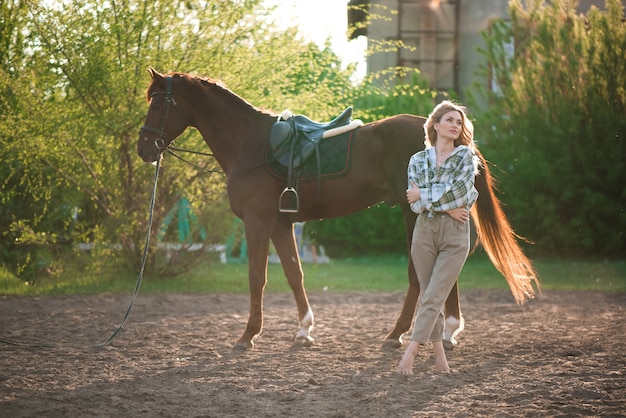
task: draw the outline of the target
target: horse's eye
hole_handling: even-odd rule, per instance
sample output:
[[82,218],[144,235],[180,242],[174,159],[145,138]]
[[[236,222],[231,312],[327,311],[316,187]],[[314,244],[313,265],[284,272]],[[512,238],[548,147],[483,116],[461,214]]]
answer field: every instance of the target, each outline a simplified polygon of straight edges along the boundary
[[163,98],[158,96],[154,96],[156,97],[153,97],[151,102],[152,106],[156,107],[160,107],[163,103]]

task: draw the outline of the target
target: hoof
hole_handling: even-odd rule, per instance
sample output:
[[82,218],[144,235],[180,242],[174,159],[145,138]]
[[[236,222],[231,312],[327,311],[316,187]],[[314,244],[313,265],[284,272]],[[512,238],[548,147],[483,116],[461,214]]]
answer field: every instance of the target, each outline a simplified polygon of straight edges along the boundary
[[399,348],[403,345],[400,339],[394,339],[388,338],[390,339],[385,339],[383,342],[382,348],[386,350],[394,350]]
[[235,351],[240,352],[249,350],[254,348],[254,343],[250,341],[251,342],[244,342],[238,341],[233,347],[233,351]]
[[294,341],[294,345],[296,346],[303,347],[310,347],[314,344],[314,339],[310,336],[307,336],[303,337],[296,337]]
[[452,340],[443,340],[443,346],[445,350],[451,350],[455,348],[458,343],[457,342],[455,339],[450,339]]

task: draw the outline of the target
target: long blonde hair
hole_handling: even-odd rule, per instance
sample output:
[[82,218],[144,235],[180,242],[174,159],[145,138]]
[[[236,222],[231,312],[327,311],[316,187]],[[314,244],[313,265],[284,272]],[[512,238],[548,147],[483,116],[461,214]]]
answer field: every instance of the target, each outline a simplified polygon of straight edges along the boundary
[[435,146],[437,141],[437,133],[434,126],[436,123],[440,123],[442,116],[451,111],[456,111],[460,113],[463,122],[461,131],[458,138],[454,142],[455,147],[459,145],[465,145],[474,151],[476,147],[473,140],[473,123],[468,119],[466,107],[455,103],[449,100],[444,100],[435,107],[428,117],[424,125],[425,139],[424,143],[427,148]]

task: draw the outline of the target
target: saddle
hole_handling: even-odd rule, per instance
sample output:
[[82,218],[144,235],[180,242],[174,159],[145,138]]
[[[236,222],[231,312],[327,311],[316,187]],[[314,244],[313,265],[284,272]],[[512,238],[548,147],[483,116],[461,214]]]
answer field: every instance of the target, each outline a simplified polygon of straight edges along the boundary
[[338,116],[329,122],[323,123],[314,121],[303,115],[295,115],[288,111],[283,111],[272,127],[269,144],[270,153],[273,159],[287,168],[287,184],[279,198],[279,211],[297,213],[299,209],[299,198],[295,187],[294,172],[314,154],[316,154],[318,171],[318,187],[321,180],[320,174],[321,170],[320,165],[319,144],[322,139],[334,136],[356,128],[364,124],[359,120],[352,121],[352,107],[348,107]]

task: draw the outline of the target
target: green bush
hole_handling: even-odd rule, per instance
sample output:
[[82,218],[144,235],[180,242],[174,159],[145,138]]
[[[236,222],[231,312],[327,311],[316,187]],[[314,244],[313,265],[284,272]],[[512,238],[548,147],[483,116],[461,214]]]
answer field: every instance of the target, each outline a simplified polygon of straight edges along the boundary
[[[626,252],[626,165],[624,161],[626,154],[626,31],[622,6],[618,0],[607,0],[608,11],[601,12],[594,8],[585,16],[575,14],[577,1],[560,0],[547,5],[534,0],[526,9],[520,0],[511,2],[511,22],[496,22],[486,37],[485,53],[490,71],[502,91],[490,93],[478,88],[478,94],[484,93],[489,106],[477,115],[477,130],[484,155],[500,169],[499,184],[507,211],[518,233],[534,241],[533,252],[569,256],[593,255],[622,257]],[[515,47],[514,57],[507,56],[504,45],[513,39]]]

